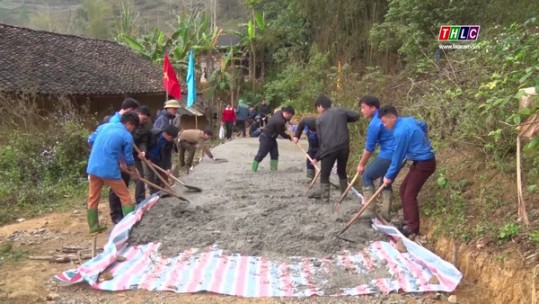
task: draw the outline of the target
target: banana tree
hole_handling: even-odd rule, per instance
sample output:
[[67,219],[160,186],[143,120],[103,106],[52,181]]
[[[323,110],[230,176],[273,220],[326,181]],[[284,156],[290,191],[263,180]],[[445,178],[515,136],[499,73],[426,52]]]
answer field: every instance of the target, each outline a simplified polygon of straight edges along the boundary
[[256,55],[257,29],[259,30],[259,34],[263,34],[266,28],[266,26],[263,14],[255,11],[255,6],[259,4],[261,0],[246,0],[248,6],[250,6],[252,10],[252,19],[248,21],[247,26],[247,35],[244,36],[243,42],[250,47],[250,52],[249,77],[252,83],[252,87],[253,95],[255,92],[256,65]]
[[168,37],[165,33],[157,28],[154,28],[153,32],[138,38],[132,37],[125,33],[120,33],[117,38],[118,41],[155,63],[162,63],[165,52],[169,52],[171,62],[185,71],[187,68],[187,57],[190,49],[201,51],[212,52],[214,48],[219,32],[218,28],[211,29],[209,18],[200,12],[189,16],[179,16],[177,22],[177,30]]
[[241,77],[239,72],[234,64],[235,55],[238,50],[234,47],[230,47],[230,48],[226,55],[221,57],[220,68],[215,70],[210,75],[209,81],[210,85],[207,92],[209,96],[216,97],[226,100],[229,94],[232,105],[239,95]]

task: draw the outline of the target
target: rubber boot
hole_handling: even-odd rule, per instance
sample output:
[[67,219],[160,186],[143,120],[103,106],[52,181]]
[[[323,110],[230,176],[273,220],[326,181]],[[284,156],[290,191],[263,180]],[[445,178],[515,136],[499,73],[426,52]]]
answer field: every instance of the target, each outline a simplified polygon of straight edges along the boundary
[[87,219],[89,227],[89,232],[92,233],[99,233],[104,231],[108,228],[105,226],[101,226],[99,225],[98,212],[97,208],[93,209],[87,209]]
[[[375,210],[376,204],[372,203],[371,203],[367,209],[361,214],[359,219],[371,219],[377,216]],[[372,187],[363,187],[363,193],[364,203],[367,203],[372,197],[374,193],[374,188]]]
[[273,160],[273,158],[270,162],[270,170],[277,170],[278,164],[278,160]]
[[131,212],[135,210],[135,206],[133,205],[122,205],[122,210],[124,217]]
[[253,172],[257,172],[259,164],[259,162],[257,161],[253,161],[252,166],[252,170]]
[[322,188],[322,184],[319,184],[318,188],[315,190],[311,190],[308,195],[308,198],[320,199],[321,198]]
[[[340,189],[341,195],[345,192],[347,187],[348,187],[348,180],[346,179],[342,179],[338,181],[340,182],[339,186],[340,184]],[[346,199],[349,197],[347,196],[344,198]]]
[[382,196],[382,204],[380,210],[380,214],[386,221],[390,221],[390,213],[392,194],[392,190],[384,189],[381,194]]
[[312,181],[313,177],[314,179],[315,174],[315,170],[313,169],[307,169],[307,171],[306,176],[309,182]]
[[325,203],[329,204],[330,194],[330,185],[329,183],[325,184],[326,183],[321,183],[320,185],[321,195],[321,199],[323,203]]

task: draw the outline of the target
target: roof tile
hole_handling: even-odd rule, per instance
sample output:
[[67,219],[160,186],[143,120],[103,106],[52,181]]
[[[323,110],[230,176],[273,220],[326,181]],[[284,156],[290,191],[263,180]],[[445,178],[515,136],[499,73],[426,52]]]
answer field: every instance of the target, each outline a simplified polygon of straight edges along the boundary
[[0,80],[0,92],[25,92],[29,91],[44,94],[72,94],[77,95],[155,93],[163,92],[161,68],[126,47],[111,41],[99,40],[35,30],[8,25],[0,23]]

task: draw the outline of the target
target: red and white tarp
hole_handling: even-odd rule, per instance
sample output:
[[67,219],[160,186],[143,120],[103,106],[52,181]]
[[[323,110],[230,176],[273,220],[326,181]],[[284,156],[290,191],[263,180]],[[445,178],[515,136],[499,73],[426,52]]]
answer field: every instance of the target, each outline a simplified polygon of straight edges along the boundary
[[[325,290],[332,290],[334,295],[359,295],[396,292],[400,290],[405,292],[454,291],[463,275],[452,265],[416,243],[409,240],[393,227],[374,222],[373,227],[391,236],[393,240],[402,239],[408,252],[402,253],[397,250],[395,242],[377,241],[370,243],[362,252],[341,252],[329,258],[324,259],[309,257],[291,257],[286,260],[272,260],[266,257],[231,255],[214,246],[200,249],[191,248],[172,258],[161,257],[158,251],[160,243],[129,246],[127,242],[130,229],[158,202],[159,197],[153,196],[144,202],[115,226],[102,253],[75,269],[65,271],[53,277],[58,281],[69,284],[79,283],[85,281],[95,289],[114,291],[133,289],[140,289],[186,293],[207,292],[246,297],[305,297],[313,295],[328,295]],[[327,288],[330,277],[335,268],[344,269],[360,276],[369,278],[365,283],[357,286],[348,286],[337,291]],[[98,281],[98,275],[104,271],[111,272],[113,279],[106,281]],[[124,257],[126,261],[116,262],[118,256]],[[374,271],[381,267],[388,271]]]

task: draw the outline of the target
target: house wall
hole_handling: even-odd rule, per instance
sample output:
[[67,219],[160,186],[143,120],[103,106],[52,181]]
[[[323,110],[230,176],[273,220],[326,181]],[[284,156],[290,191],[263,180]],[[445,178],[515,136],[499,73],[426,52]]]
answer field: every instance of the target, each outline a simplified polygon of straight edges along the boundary
[[198,117],[194,116],[182,115],[180,123],[181,125],[182,130],[191,129],[196,129],[203,130],[209,127],[209,123],[206,117],[204,116],[198,116]]
[[88,96],[77,96],[76,99],[80,105],[89,105],[90,109],[90,113],[94,114],[101,121],[105,116],[113,114],[121,108],[121,105],[124,99],[130,97],[138,101],[141,105],[145,105],[149,107],[152,114],[152,119],[153,119],[158,109],[161,109],[165,101],[165,93],[161,94],[142,94],[120,95],[110,95]]

